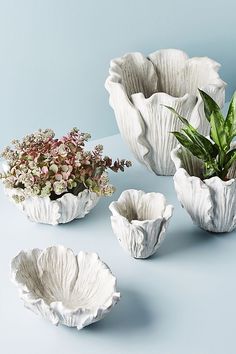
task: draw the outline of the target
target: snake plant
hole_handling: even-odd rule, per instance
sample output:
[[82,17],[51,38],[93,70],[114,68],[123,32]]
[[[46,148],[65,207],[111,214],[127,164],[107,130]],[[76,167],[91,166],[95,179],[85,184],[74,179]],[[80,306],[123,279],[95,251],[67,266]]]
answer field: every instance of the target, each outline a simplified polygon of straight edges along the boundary
[[226,117],[224,117],[217,103],[205,92],[199,89],[204,105],[204,110],[206,118],[209,122],[210,126],[210,137],[208,138],[202,135],[189,123],[187,119],[181,116],[176,110],[169,106],[165,106],[175,114],[178,119],[180,119],[183,124],[182,131],[178,132],[176,131],[172,132],[179,142],[195,156],[204,162],[203,178],[210,178],[216,176],[226,181],[228,172],[233,163],[236,159],[236,148],[232,148],[232,141],[236,135],[236,91],[231,100]]

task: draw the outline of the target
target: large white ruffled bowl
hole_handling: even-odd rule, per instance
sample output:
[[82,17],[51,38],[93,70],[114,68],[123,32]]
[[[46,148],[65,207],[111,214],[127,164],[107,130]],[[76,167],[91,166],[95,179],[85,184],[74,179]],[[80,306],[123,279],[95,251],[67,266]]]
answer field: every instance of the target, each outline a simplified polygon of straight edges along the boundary
[[176,172],[174,176],[174,183],[178,199],[190,216],[195,224],[208,231],[215,232],[230,232],[236,228],[236,163],[234,163],[229,172],[227,181],[223,181],[218,177],[214,177],[207,179],[202,178],[203,165],[201,161],[194,156],[184,148],[179,145],[172,151],[171,156],[176,168]]
[[173,205],[167,205],[165,197],[160,193],[146,193],[140,190],[129,189],[123,192],[117,201],[112,202],[109,207],[112,213],[111,220],[112,227],[114,232],[117,237],[120,244],[133,258],[147,258],[156,252],[164,239],[169,222],[173,212]]
[[95,207],[100,198],[97,194],[86,189],[81,192],[76,196],[71,193],[66,193],[61,197],[55,200],[52,200],[48,197],[38,197],[40,196],[26,197],[22,202],[15,202],[14,196],[24,197],[24,192],[20,189],[5,189],[6,193],[18,208],[26,214],[29,219],[34,222],[55,225],[62,223],[67,223],[75,219],[83,218],[87,214]]
[[220,64],[206,57],[188,58],[187,54],[180,50],[172,49],[165,49],[154,52],[147,57],[140,53],[130,53],[111,61],[109,73],[105,86],[110,95],[110,104],[114,111],[119,129],[123,138],[127,143],[137,159],[155,173],[159,175],[172,175],[175,170],[170,157],[170,152],[177,145],[175,137],[169,132],[174,131],[180,131],[182,124],[164,105],[171,106],[190,121],[202,134],[208,134],[208,124],[204,114],[203,102],[198,92],[198,87],[209,94],[222,107],[224,103],[225,89],[225,83],[219,78],[218,71]]
[[58,325],[59,323],[70,327],[76,327],[80,329],[88,325],[101,319],[110,311],[120,298],[120,294],[116,289],[116,279],[112,274],[107,265],[100,260],[97,254],[93,253],[80,252],[76,257],[71,250],[61,246],[54,246],[43,250],[35,249],[28,251],[22,251],[12,260],[11,269],[11,276],[13,281],[19,290],[20,296],[26,307],[50,321],[54,324]]

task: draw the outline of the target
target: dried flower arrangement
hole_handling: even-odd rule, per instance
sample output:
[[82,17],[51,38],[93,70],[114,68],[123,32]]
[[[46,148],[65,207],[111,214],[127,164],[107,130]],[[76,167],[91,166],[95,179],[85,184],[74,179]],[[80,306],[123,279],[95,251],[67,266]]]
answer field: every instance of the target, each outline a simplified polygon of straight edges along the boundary
[[99,196],[109,196],[114,192],[114,188],[109,182],[107,171],[109,169],[115,172],[124,171],[124,168],[131,166],[131,162],[123,159],[114,161],[109,157],[102,157],[103,145],[96,145],[93,151],[85,151],[85,144],[90,138],[90,134],[80,132],[77,128],[73,128],[67,135],[59,139],[55,138],[55,134],[53,130],[49,129],[43,130],[40,129],[36,132],[26,136],[20,141],[15,139],[12,143],[13,147],[6,147],[1,155],[5,160],[7,164],[7,169],[0,176],[6,189],[20,189],[25,193],[12,195],[16,202],[21,202],[27,197],[37,196],[48,197],[52,200],[56,200],[68,192],[77,195],[82,191],[86,189],[97,194]]

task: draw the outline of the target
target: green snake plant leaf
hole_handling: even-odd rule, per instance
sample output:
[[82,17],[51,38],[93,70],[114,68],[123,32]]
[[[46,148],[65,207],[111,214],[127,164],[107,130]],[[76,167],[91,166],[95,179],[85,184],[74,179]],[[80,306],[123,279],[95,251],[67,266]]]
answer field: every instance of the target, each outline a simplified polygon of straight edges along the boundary
[[203,91],[199,89],[198,89],[204,104],[204,109],[205,115],[208,121],[210,122],[210,117],[213,111],[214,112],[220,112],[220,108],[216,102],[206,93]]
[[205,170],[203,174],[204,178],[210,178],[214,176],[218,173],[220,172],[218,167],[216,163],[214,163],[216,162],[212,160],[208,162],[205,162],[204,166],[205,168]]
[[210,125],[211,127],[210,132],[212,140],[213,140],[222,151],[226,152],[229,148],[227,141],[227,136],[224,125],[224,118],[222,123],[222,116],[221,112],[219,112],[213,111],[210,117]]
[[207,161],[209,157],[209,154],[204,151],[206,150],[204,150],[195,143],[188,138],[187,136],[182,133],[178,132],[172,132],[172,133],[177,139],[180,143],[180,144],[190,151],[193,155],[204,161]]
[[236,135],[236,92],[235,92],[231,100],[228,111],[225,121],[225,124],[224,124],[227,135],[227,143],[230,144],[232,140]]
[[193,143],[195,143],[205,154],[209,156],[209,160],[212,157],[216,157],[219,151],[218,146],[215,144],[214,144],[208,139],[202,135],[197,132],[196,130],[194,131],[191,130],[187,128],[183,128],[182,131],[186,132],[185,133]]
[[231,150],[226,154],[225,158],[225,162],[224,169],[228,171],[228,170],[232,165],[233,163],[236,159],[236,148],[235,148]]
[[227,175],[230,168],[235,161],[236,163],[236,148],[232,149],[230,145],[234,137],[236,137],[236,91],[234,94],[230,104],[226,119],[223,116],[217,103],[207,94],[203,91],[199,90],[204,103],[205,114],[210,124],[210,139],[209,139],[201,134],[189,123],[187,119],[183,117],[171,107],[165,106],[174,113],[183,124],[182,132],[173,132],[173,133],[182,146],[188,150],[195,156],[204,162],[204,169],[202,173],[203,178],[210,178],[214,176],[217,176],[223,180],[227,180]]
[[216,157],[218,153],[218,149],[216,145],[211,143],[211,141],[199,133],[197,131],[188,121],[187,119],[183,117],[176,111],[172,107],[168,106],[164,106],[167,108],[179,118],[180,120],[186,127],[182,129],[191,141],[198,146],[199,150],[201,150],[203,155],[207,156],[208,154],[209,158],[212,156]]

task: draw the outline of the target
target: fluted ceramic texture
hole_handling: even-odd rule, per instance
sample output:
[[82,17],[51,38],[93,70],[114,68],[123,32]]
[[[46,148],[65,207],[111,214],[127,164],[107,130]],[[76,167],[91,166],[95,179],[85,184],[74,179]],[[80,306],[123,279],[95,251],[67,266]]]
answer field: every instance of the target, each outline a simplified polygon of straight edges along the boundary
[[167,205],[165,197],[159,193],[146,193],[140,190],[131,189],[123,192],[117,201],[112,202],[109,207],[112,213],[111,220],[112,228],[122,247],[134,258],[146,258],[155,253],[160,246],[165,236],[166,230],[173,212],[173,205]]
[[[89,213],[91,209],[95,207],[100,197],[95,193],[85,189],[76,196],[71,193],[66,193],[61,197],[57,199],[52,201],[49,197],[40,197],[36,196],[32,197],[27,197],[24,201],[19,203],[15,203],[27,216],[31,221],[39,223],[44,223],[54,225],[61,223],[66,223],[71,221],[75,219],[82,218]],[[7,189],[6,191],[11,200],[14,202],[13,195],[20,195],[24,193],[19,189]]]
[[179,146],[172,151],[171,156],[176,168],[176,172],[174,176],[174,183],[178,198],[182,205],[191,217],[194,223],[207,231],[216,232],[230,232],[236,228],[236,164],[233,165],[228,176],[230,179],[226,181],[222,181],[218,176],[203,180],[201,174],[202,169],[203,167],[201,162],[185,149]]
[[119,300],[120,296],[116,289],[116,279],[112,274],[107,265],[100,260],[97,254],[82,252],[75,256],[71,250],[61,246],[54,246],[43,250],[35,249],[28,251],[22,251],[12,260],[11,267],[11,276],[13,281],[19,290],[20,296],[26,307],[50,321],[54,324],[58,325],[59,323],[70,327],[76,327],[80,329],[90,324],[103,318]]
[[172,175],[175,170],[170,157],[171,150],[177,145],[176,140],[170,131],[180,131],[182,124],[163,104],[174,108],[204,134],[208,134],[208,123],[205,117],[202,100],[198,92],[198,88],[208,93],[222,107],[224,103],[225,84],[218,75],[219,64],[207,57],[189,58],[183,51],[174,49],[166,49],[153,52],[147,59],[142,53],[130,53],[111,61],[109,73],[105,86],[110,95],[110,104],[114,111],[119,129],[123,138],[127,143],[137,159],[155,173],[159,175]]

